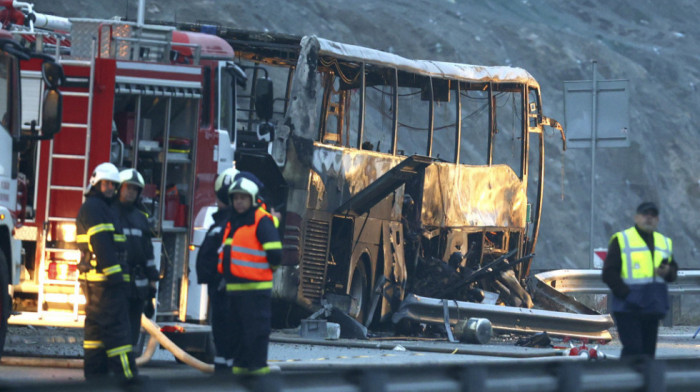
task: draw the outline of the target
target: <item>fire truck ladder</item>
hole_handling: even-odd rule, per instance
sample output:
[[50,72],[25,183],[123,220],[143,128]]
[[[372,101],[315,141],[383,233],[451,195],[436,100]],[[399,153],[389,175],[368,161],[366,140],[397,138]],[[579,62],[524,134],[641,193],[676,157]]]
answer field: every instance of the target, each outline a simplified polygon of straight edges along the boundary
[[[66,222],[75,222],[75,218],[52,215],[51,204],[54,191],[62,191],[79,192],[83,201],[84,199],[83,193],[88,180],[88,175],[91,134],[91,129],[95,65],[94,46],[91,60],[63,60],[61,64],[80,67],[89,67],[88,92],[62,92],[64,99],[63,108],[74,107],[73,100],[88,98],[87,118],[85,123],[62,123],[62,129],[85,130],[85,137],[84,154],[66,154],[54,153],[54,139],[50,143],[48,162],[48,183],[46,197],[46,204],[43,237],[38,246],[42,246],[38,283],[37,313],[41,320],[44,315],[44,304],[46,300],[46,285],[73,286],[73,307],[72,311],[73,321],[78,322],[78,313],[80,293],[80,287],[77,277],[77,272],[74,273],[75,277],[68,280],[50,279],[47,275],[47,259],[50,259],[49,255],[77,251],[73,249],[68,249],[57,247],[46,247],[46,241],[51,225],[55,223]],[[53,184],[53,170],[55,162],[67,160],[81,161],[83,169],[82,174],[82,186],[70,186]],[[74,140],[79,140],[83,135],[77,134]],[[76,267],[79,260],[75,260]]]

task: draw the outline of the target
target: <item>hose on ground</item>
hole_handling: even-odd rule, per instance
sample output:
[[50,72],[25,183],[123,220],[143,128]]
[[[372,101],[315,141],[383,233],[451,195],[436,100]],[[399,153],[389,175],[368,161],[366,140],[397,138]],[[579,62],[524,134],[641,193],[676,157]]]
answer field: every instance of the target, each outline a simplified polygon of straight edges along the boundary
[[5,366],[20,366],[43,367],[66,368],[83,368],[83,359],[51,358],[29,357],[3,356],[0,361],[0,365]]
[[[169,339],[161,332],[159,327],[151,320],[142,315],[142,326],[151,336],[151,340],[157,340],[160,345],[172,353],[180,361],[205,373],[211,373],[215,370],[213,364],[208,364],[197,359],[188,354]],[[149,347],[151,346],[151,342],[149,340]],[[144,358],[143,354],[140,358]]]
[[[214,366],[201,361],[188,354],[169,339],[161,332],[159,327],[151,320],[142,315],[142,328],[151,335],[147,346],[142,355],[136,359],[137,366],[141,366],[149,361],[152,357],[158,344],[172,353],[178,360],[203,372],[211,374],[214,370]],[[68,368],[81,368],[85,365],[82,359],[55,358],[29,357],[19,357],[3,356],[0,360],[0,365],[11,366],[24,366],[45,367]]]

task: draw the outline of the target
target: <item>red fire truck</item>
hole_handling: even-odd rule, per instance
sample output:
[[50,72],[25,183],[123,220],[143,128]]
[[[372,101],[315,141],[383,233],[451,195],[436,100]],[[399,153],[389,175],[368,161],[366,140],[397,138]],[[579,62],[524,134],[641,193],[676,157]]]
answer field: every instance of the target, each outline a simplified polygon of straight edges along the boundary
[[[0,113],[2,113],[0,124],[0,353],[2,353],[7,327],[7,321],[11,311],[11,302],[12,286],[18,271],[16,262],[24,256],[21,242],[12,236],[24,222],[24,207],[28,189],[26,177],[19,170],[20,154],[35,145],[38,140],[43,140],[49,143],[52,137],[61,129],[61,93],[57,89],[62,79],[62,68],[52,58],[33,53],[20,46],[6,30],[0,30]],[[37,70],[37,83],[41,86],[42,94],[34,97],[41,111],[42,123],[30,122],[25,129],[22,125],[25,118],[21,101],[20,61],[33,64]]]
[[[143,174],[146,184],[142,197],[153,225],[156,260],[160,260],[161,279],[159,285],[157,316],[159,321],[200,320],[206,318],[206,306],[200,306],[202,289],[190,289],[189,283],[194,281],[190,245],[197,226],[206,223],[207,212],[216,204],[212,190],[216,175],[233,164],[231,133],[233,128],[235,87],[246,75],[233,64],[234,49],[222,39],[210,34],[177,31],[172,27],[143,24],[141,16],[137,23],[109,20],[56,18],[38,14],[24,3],[8,1],[5,8],[14,7],[12,31],[20,42],[40,52],[53,54],[65,70],[66,80],[62,86],[64,115],[61,131],[53,140],[42,141],[22,151],[17,166],[30,183],[22,197],[24,226],[14,229],[13,243],[21,242],[21,247],[8,254],[14,311],[8,323],[59,326],[82,326],[82,307],[85,301],[77,282],[77,264],[79,256],[75,241],[75,218],[83,200],[90,173],[98,163],[110,161],[121,168],[135,168]],[[22,91],[25,103],[22,113],[22,124],[46,121],[39,114],[41,93],[45,88],[41,82],[39,61],[22,62]],[[22,16],[30,21],[54,20],[53,28],[39,30],[32,23],[22,22]]]

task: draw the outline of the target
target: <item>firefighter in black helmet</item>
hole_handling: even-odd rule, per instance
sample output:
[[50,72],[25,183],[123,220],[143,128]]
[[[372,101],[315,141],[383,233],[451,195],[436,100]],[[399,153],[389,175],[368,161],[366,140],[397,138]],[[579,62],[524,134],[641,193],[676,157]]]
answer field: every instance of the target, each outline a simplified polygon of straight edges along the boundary
[[223,228],[228,221],[231,210],[228,194],[228,189],[239,171],[234,168],[229,168],[219,174],[215,182],[214,189],[217,199],[218,210],[212,215],[213,221],[198,251],[196,262],[197,279],[199,284],[207,284],[207,287],[211,310],[209,316],[216,353],[214,360],[214,367],[215,375],[230,375],[233,364],[233,356],[229,349],[228,336],[225,319],[226,309],[226,293],[220,286],[222,279],[221,275],[216,271],[218,260],[218,249],[221,245],[223,234]]
[[120,172],[120,185],[118,191],[118,200],[113,204],[126,238],[127,261],[129,268],[128,280],[130,288],[129,301],[129,315],[131,342],[135,346],[139,337],[141,322],[141,315],[145,312],[147,317],[153,317],[156,284],[159,277],[159,273],[156,267],[152,241],[152,237],[147,213],[138,207],[140,195],[145,185],[143,178],[136,169],[126,169]]
[[126,240],[115,214],[110,206],[116,189],[120,181],[118,169],[112,163],[102,163],[95,168],[90,179],[85,201],[79,211],[76,221],[78,247],[81,251],[81,260],[79,265],[81,286],[86,297],[84,337],[84,375],[87,380],[108,376],[110,371],[120,379],[127,381],[134,379],[137,374],[129,331],[127,287],[124,276],[128,271],[124,255],[124,244]]

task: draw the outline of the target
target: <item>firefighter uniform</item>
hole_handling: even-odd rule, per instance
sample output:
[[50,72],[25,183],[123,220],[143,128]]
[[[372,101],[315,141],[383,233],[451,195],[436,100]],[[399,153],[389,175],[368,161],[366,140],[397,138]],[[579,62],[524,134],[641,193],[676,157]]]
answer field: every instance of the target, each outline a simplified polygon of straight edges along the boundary
[[[81,251],[81,260],[79,265],[81,286],[86,298],[84,337],[84,373],[87,380],[108,375],[111,370],[118,378],[125,380],[133,379],[137,375],[129,332],[128,309],[128,287],[124,279],[124,273],[129,271],[124,259],[124,244],[126,240],[115,214],[110,206],[111,200],[96,188],[100,186],[100,180],[118,183],[118,172],[112,164],[101,164],[96,168],[90,181],[91,187],[86,195],[86,199],[79,211],[76,219],[77,239],[78,246]],[[113,172],[116,172],[116,182],[114,178]]]
[[[230,350],[234,358],[233,375],[259,375],[268,373],[267,358],[271,319],[271,295],[273,272],[279,265],[281,260],[281,242],[272,215],[261,208],[256,208],[257,186],[245,178],[234,181],[229,193],[247,193],[251,195],[254,202],[248,210],[231,216],[224,230],[224,240],[220,249],[218,271],[224,276],[228,301],[227,323],[228,327]],[[240,192],[242,183],[245,192]]]
[[118,191],[118,201],[113,204],[114,208],[126,237],[126,251],[129,274],[124,274],[130,288],[129,299],[129,311],[130,333],[132,344],[136,345],[140,334],[141,316],[145,311],[148,318],[153,317],[153,299],[155,295],[155,286],[159,276],[156,266],[152,242],[151,228],[148,219],[148,214],[139,208],[141,192],[145,186],[144,179],[136,169],[125,169],[120,172],[120,185]]
[[213,223],[209,228],[198,252],[196,263],[197,279],[199,284],[207,284],[207,287],[211,310],[209,316],[216,353],[214,360],[215,372],[228,374],[233,365],[233,355],[229,352],[230,348],[228,341],[229,335],[226,326],[227,301],[225,291],[221,286],[223,282],[222,275],[217,272],[218,254],[223,238],[223,232],[230,215],[230,207],[223,207],[213,214]]
[[138,208],[132,203],[127,204],[116,201],[113,205],[126,238],[126,258],[130,273],[124,275],[129,284],[129,315],[131,342],[135,345],[140,334],[141,318],[148,301],[152,300],[154,293],[153,288],[159,277],[159,273],[156,267],[150,227],[146,213]]
[[[655,353],[659,322],[666,314],[669,308],[667,283],[676,280],[678,266],[673,258],[673,247],[671,239],[655,231],[645,230],[635,226],[612,235],[602,273],[603,280],[612,290],[611,309],[623,347],[621,357],[640,356],[654,357]],[[647,213],[648,208],[654,213],[658,215],[658,210],[652,203],[643,203],[638,209],[638,213]],[[662,277],[658,275],[657,270],[661,265],[667,265],[669,272]]]

